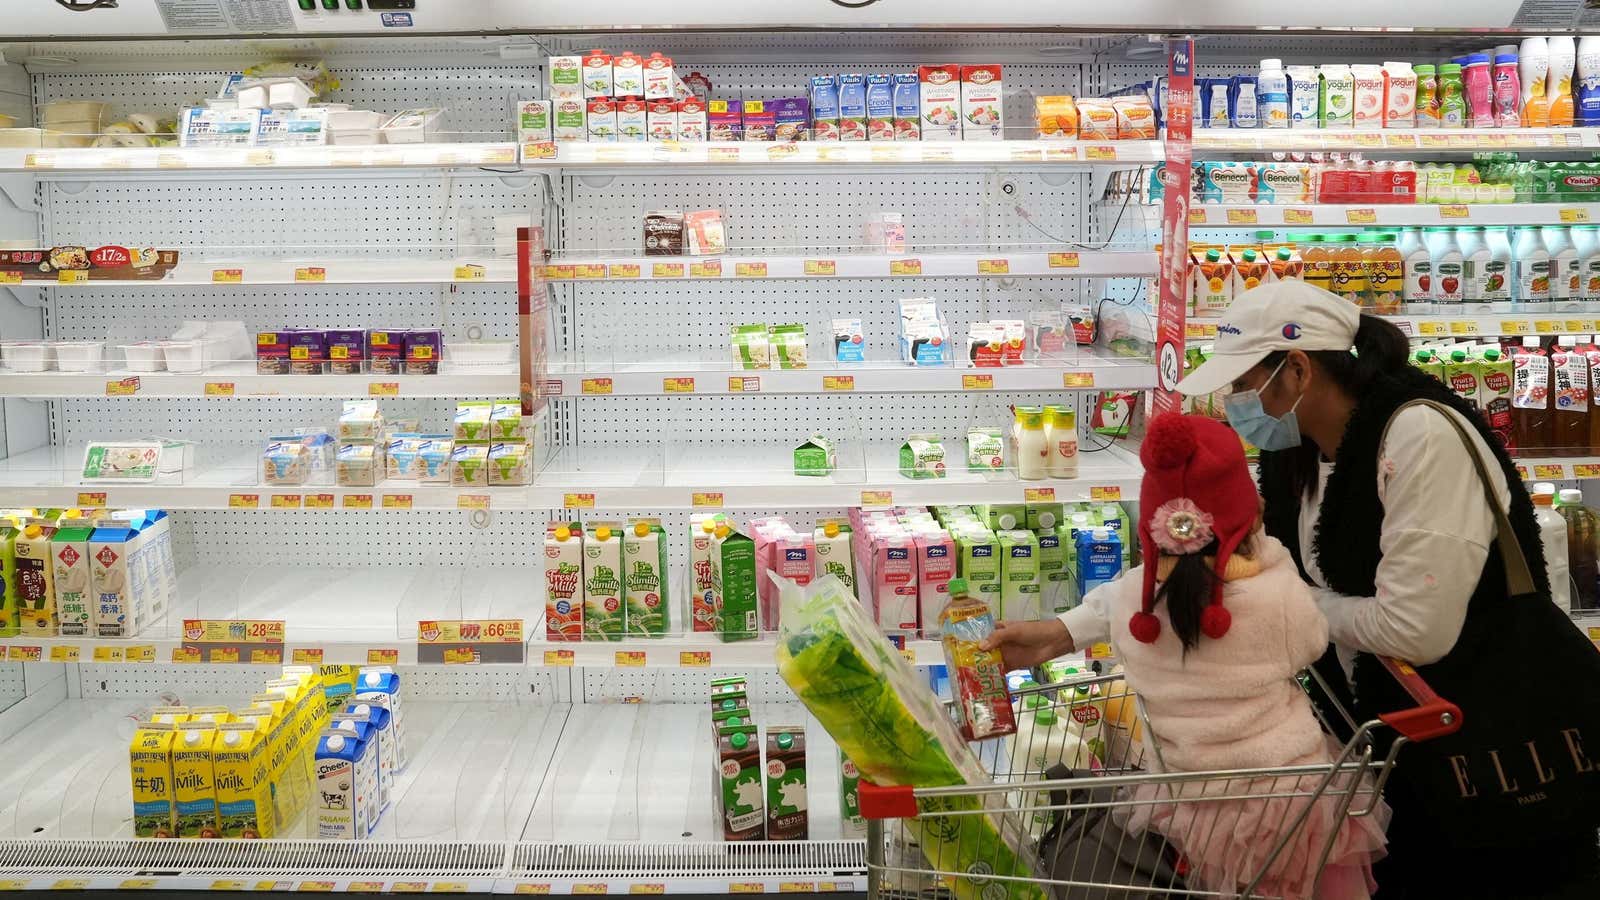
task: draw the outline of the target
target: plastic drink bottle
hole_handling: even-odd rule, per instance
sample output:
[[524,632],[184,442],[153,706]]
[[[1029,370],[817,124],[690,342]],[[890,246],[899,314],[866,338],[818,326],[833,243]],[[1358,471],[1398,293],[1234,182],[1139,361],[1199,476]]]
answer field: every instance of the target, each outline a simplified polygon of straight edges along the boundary
[[1576,311],[1580,306],[1582,274],[1578,252],[1570,237],[1568,228],[1560,226],[1544,226],[1539,229],[1542,242],[1549,255],[1550,265],[1550,299],[1553,309],[1565,311]]
[[1472,54],[1467,57],[1467,62],[1462,68],[1462,73],[1471,126],[1477,128],[1492,128],[1496,122],[1496,111],[1494,101],[1493,78],[1488,57],[1480,54]]
[[1576,121],[1578,125],[1589,127],[1600,125],[1600,36],[1583,36],[1577,43],[1575,102],[1576,106]]
[[1546,85],[1546,96],[1549,102],[1548,126],[1553,127],[1571,127],[1574,123],[1574,101],[1572,95],[1572,78],[1576,62],[1576,47],[1572,37],[1563,35],[1548,37],[1549,57],[1549,69]]
[[1437,128],[1440,124],[1440,115],[1438,87],[1438,75],[1436,66],[1429,64],[1422,64],[1414,68],[1417,80],[1417,90],[1415,102],[1416,110],[1416,124],[1418,128]]
[[1549,123],[1549,109],[1546,84],[1550,61],[1548,43],[1542,36],[1523,39],[1518,52],[1518,64],[1521,100],[1521,124],[1526,127],[1546,127]]
[[1400,233],[1398,248],[1402,261],[1403,282],[1402,295],[1405,311],[1413,313],[1426,313],[1431,308],[1432,270],[1432,258],[1422,239],[1422,231],[1415,227],[1406,227]]
[[1553,485],[1536,485],[1532,497],[1551,588],[1551,596],[1554,603],[1563,610],[1572,610],[1572,603],[1569,552],[1569,538],[1570,524],[1563,514],[1553,509],[1554,491]]
[[[1600,609],[1600,561],[1597,557],[1597,538],[1600,534],[1595,513],[1582,504],[1582,492],[1573,490],[1569,493],[1563,491],[1565,504],[1558,513],[1565,519],[1567,527],[1566,556],[1569,579],[1570,609]],[[1547,550],[1547,562],[1553,583],[1556,575]],[[1552,596],[1557,594],[1552,583]]]
[[1497,54],[1494,61],[1494,103],[1496,123],[1499,127],[1518,127],[1521,121],[1520,112],[1521,92],[1517,56],[1513,54]]
[[1517,271],[1517,302],[1522,305],[1543,306],[1551,300],[1551,264],[1550,255],[1537,228],[1523,227],[1518,229],[1515,251]]
[[1468,110],[1464,90],[1462,66],[1454,63],[1447,63],[1439,66],[1439,125],[1444,128],[1463,128],[1468,124],[1467,114]]
[[1263,59],[1256,81],[1257,119],[1264,128],[1290,128],[1289,83],[1280,59]]

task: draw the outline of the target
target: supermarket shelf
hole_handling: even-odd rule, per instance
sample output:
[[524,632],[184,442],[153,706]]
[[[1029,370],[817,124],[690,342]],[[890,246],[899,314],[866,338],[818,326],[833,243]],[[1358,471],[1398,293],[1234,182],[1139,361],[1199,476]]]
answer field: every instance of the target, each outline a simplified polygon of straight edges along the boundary
[[17,373],[0,369],[0,396],[44,398],[131,397],[154,398],[345,397],[460,398],[516,396],[518,376],[511,366],[458,366],[446,361],[436,375],[259,375],[254,362],[221,364],[202,374],[138,373],[123,369],[110,369],[101,373]]
[[530,168],[557,168],[579,172],[607,170],[628,171],[681,169],[687,167],[730,167],[743,170],[772,167],[780,169],[911,165],[959,168],[963,166],[1035,168],[1040,166],[1131,165],[1150,164],[1163,158],[1162,144],[1157,141],[1112,141],[1102,142],[1027,140],[996,141],[814,142],[658,142],[612,143],[569,142],[524,144],[522,148],[523,165]]
[[[1595,318],[1593,312],[1551,311],[1534,314],[1526,312],[1509,312],[1484,315],[1462,314],[1403,313],[1385,317],[1406,334],[1413,337],[1464,338],[1506,336],[1579,334],[1600,333],[1600,319]],[[1186,337],[1191,340],[1210,340],[1216,338],[1218,318],[1190,318],[1185,325]]]
[[833,254],[820,253],[808,256],[635,257],[565,258],[545,266],[545,280],[556,282],[606,280],[702,280],[922,277],[1065,277],[1097,278],[1155,276],[1159,267],[1158,254],[1148,251],[1096,251],[1019,253],[1000,249],[983,253]]
[[47,280],[26,280],[9,288],[54,287],[74,289],[115,288],[165,288],[185,286],[237,286],[242,287],[278,285],[314,286],[320,284],[336,285],[475,284],[515,284],[517,263],[511,258],[467,258],[452,260],[432,260],[409,258],[358,258],[280,259],[215,257],[181,262],[160,279],[98,279],[83,281],[68,280],[65,273]]
[[1243,152],[1313,150],[1429,153],[1504,150],[1559,151],[1600,147],[1600,128],[1516,128],[1512,129],[1348,130],[1338,129],[1273,129],[1269,130],[1195,129],[1192,147],[1198,159],[1208,152]]
[[1541,225],[1562,225],[1600,221],[1600,203],[1529,203],[1445,205],[1433,204],[1380,204],[1363,205],[1317,204],[1281,205],[1235,204],[1195,204],[1190,207],[1189,220],[1191,227],[1313,227],[1362,228],[1376,226]]
[[[77,149],[0,149],[0,171],[29,172],[47,180],[86,175],[113,176],[124,173],[151,173],[220,172],[259,173],[323,171],[416,170],[426,172],[491,175],[516,174],[517,147],[510,142],[259,148],[220,148],[198,147]],[[487,166],[497,167],[497,171],[482,171]]]

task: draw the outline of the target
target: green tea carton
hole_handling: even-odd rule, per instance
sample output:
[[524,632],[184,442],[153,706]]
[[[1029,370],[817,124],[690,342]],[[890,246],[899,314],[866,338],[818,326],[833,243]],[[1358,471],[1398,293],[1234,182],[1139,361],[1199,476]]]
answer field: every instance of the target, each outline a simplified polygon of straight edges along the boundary
[[148,838],[174,838],[174,796],[172,762],[172,748],[176,726],[170,723],[140,722],[130,745],[130,772],[132,791],[134,836]]
[[599,525],[582,535],[584,561],[583,566],[583,631],[585,640],[617,641],[622,639],[626,631],[626,613],[622,590],[622,544],[620,536],[609,526]]
[[998,536],[1001,552],[1001,590],[1000,619],[1015,621],[1032,621],[1041,618],[1041,585],[1039,563],[1039,541],[1032,531],[1020,530],[1001,531]]
[[945,451],[940,434],[912,434],[899,450],[899,469],[902,476],[915,479],[926,479],[947,477]]
[[839,755],[840,763],[840,803],[841,837],[845,839],[857,839],[866,837],[866,821],[860,810],[859,796],[860,774],[854,763],[841,751]]
[[757,578],[754,543],[751,538],[723,524],[718,527],[712,561],[713,591],[719,599],[717,619],[719,636],[724,642],[755,639],[759,636]]
[[662,637],[671,630],[671,610],[668,587],[668,555],[663,527],[646,522],[636,522],[623,536],[623,559],[627,633],[632,636],[647,637]]
[[804,728],[799,726],[770,726],[767,731],[765,768],[766,774],[767,840],[809,840],[806,762],[806,739]]
[[718,784],[716,796],[718,816],[722,823],[724,841],[761,840],[764,835],[765,818],[763,804],[761,754],[756,727],[751,724],[723,728],[717,737]]
[[831,440],[819,434],[814,434],[794,450],[793,458],[794,464],[794,474],[802,476],[827,476],[834,473],[836,466],[836,449]]
[[983,599],[998,619],[1001,611],[1001,565],[999,544],[994,534],[986,530],[965,529],[954,535],[958,549],[958,575],[967,581],[972,596]]

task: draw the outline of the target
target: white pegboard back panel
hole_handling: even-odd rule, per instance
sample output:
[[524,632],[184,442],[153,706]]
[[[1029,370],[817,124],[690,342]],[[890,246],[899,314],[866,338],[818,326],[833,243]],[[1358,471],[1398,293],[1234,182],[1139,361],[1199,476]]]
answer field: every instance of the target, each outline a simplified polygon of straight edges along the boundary
[[470,512],[396,511],[373,510],[356,512],[304,510],[276,512],[259,511],[175,512],[173,518],[180,566],[221,565],[247,556],[255,565],[325,567],[471,567],[481,565],[532,565],[539,559],[538,550],[549,513],[532,511],[493,511],[488,528],[473,528]]
[[686,669],[609,669],[583,669],[583,702],[704,703],[709,707],[710,683],[711,679],[741,675],[746,678],[750,703],[758,704],[794,702],[794,694],[774,669],[718,669],[709,674],[706,670]]
[[[280,675],[281,667],[244,665],[184,666],[148,666],[81,664],[77,667],[82,699],[120,697],[141,701],[145,707],[163,705],[211,705],[244,706],[253,695],[260,693],[265,682]],[[552,701],[558,692],[557,680],[565,682],[568,673],[548,669],[501,667],[476,668],[419,666],[398,668],[405,699],[419,701],[504,702],[539,703]]]

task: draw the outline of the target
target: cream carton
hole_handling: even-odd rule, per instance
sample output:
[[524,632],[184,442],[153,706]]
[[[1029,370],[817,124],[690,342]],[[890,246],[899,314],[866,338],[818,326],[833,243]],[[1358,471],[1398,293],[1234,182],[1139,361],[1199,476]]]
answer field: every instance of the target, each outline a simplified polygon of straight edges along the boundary
[[546,639],[552,641],[582,641],[584,634],[584,611],[581,591],[583,575],[583,555],[581,531],[565,525],[553,525],[546,531],[544,543],[544,568],[546,599]]
[[621,586],[622,554],[620,535],[610,527],[602,525],[581,536],[583,547],[583,640],[619,641],[626,633],[626,615]]
[[67,524],[56,531],[51,541],[55,604],[61,636],[89,636],[93,630],[95,604],[91,587],[91,563],[88,545],[95,529],[85,520],[78,520],[85,524],[69,524],[76,520],[66,519]]
[[813,559],[813,578],[819,578],[830,574],[837,577],[851,595],[855,595],[857,591],[853,550],[853,534],[849,526],[829,521],[815,529],[813,540],[815,551]]
[[1038,539],[1031,531],[1013,530],[998,533],[1001,552],[1001,596],[1000,619],[1031,621],[1040,619],[1040,594],[1041,590],[1038,553]]
[[323,733],[317,743],[315,759],[317,836],[321,839],[364,839],[376,825],[377,813],[375,806],[379,791],[376,747],[344,731],[329,729]]
[[962,140],[999,140],[1004,138],[1003,119],[1002,71],[1001,65],[967,65],[961,67]]
[[648,106],[646,102],[635,97],[629,97],[615,102],[618,140],[624,142],[642,142],[648,140]]
[[652,52],[648,58],[643,61],[643,96],[649,100],[675,100],[674,70],[673,60],[657,52]]
[[918,72],[921,134],[924,141],[953,141],[962,139],[961,84],[961,65],[919,66]]
[[582,59],[582,77],[583,97],[588,98],[600,97],[604,98],[614,96],[613,58],[602,50],[593,50]]
[[269,744],[270,718],[253,718],[249,721],[227,723],[217,726],[211,750],[220,836],[224,838],[247,839],[270,839],[278,835],[273,814],[272,784],[269,775]]
[[941,530],[919,534],[915,539],[920,622],[924,638],[934,638],[940,634],[939,616],[950,600],[948,582],[956,576],[957,552],[955,542],[947,532]]
[[553,101],[569,99],[580,99],[584,96],[583,73],[583,59],[578,56],[550,56],[547,63],[548,89],[547,96]]
[[690,554],[691,624],[692,631],[709,633],[717,630],[717,611],[719,604],[712,575],[716,522],[715,518],[708,517],[692,524]]
[[641,98],[645,95],[645,84],[642,60],[635,54],[625,51],[613,59],[613,96],[620,98],[636,97]]
[[174,795],[171,753],[175,726],[168,723],[141,722],[130,744],[130,774],[132,790],[134,836],[144,838],[174,838]]
[[679,102],[677,112],[676,139],[682,141],[703,141],[707,140],[708,124],[707,109],[703,100],[696,98],[688,98]]
[[659,526],[639,521],[623,535],[624,577],[627,635],[637,637],[662,637],[672,630],[672,618],[667,585],[668,557],[664,530]]
[[216,727],[212,722],[192,720],[178,727],[172,746],[175,836],[181,838],[217,838],[221,836],[216,799],[212,750]]
[[553,139],[558,142],[584,142],[588,139],[587,116],[587,102],[580,98],[559,98],[552,101],[552,125]]
[[50,637],[57,635],[57,617],[54,594],[54,574],[51,544],[56,528],[30,522],[15,540],[14,556],[15,560],[14,587],[17,592],[21,635]]
[[587,100],[585,117],[589,142],[616,142],[618,138],[617,110],[615,101],[604,97],[592,97]]
[[527,100],[518,102],[517,111],[518,141],[522,144],[552,141],[552,100]]

